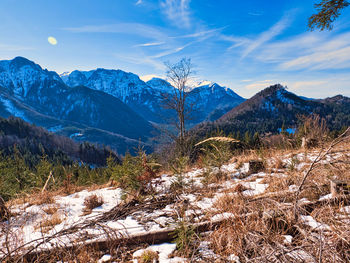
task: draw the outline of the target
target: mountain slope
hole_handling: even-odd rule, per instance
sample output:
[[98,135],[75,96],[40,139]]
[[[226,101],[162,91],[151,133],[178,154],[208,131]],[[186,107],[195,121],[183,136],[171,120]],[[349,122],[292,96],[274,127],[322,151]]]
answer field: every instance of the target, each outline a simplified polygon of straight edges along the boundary
[[127,138],[138,140],[147,141],[152,137],[156,131],[154,127],[117,98],[101,91],[94,90],[81,86],[73,87],[68,87],[56,73],[44,70],[38,65],[24,58],[18,57],[10,61],[0,61],[0,79],[2,112],[3,116],[13,115],[21,117],[26,120],[46,127],[50,125],[39,124],[35,118],[31,119],[33,112],[58,120],[74,122],[84,126],[106,131],[117,135],[119,134]]
[[198,123],[206,120],[208,121],[212,121],[220,117],[227,112],[244,101],[245,100],[230,89],[219,85],[216,83],[208,83],[210,84],[201,85],[197,87],[190,91],[188,99],[190,103],[194,105],[193,110],[194,119],[195,119],[194,123]]
[[0,144],[3,154],[12,156],[18,152],[32,165],[39,161],[42,156],[45,156],[53,161],[66,162],[71,162],[74,160],[80,160],[90,164],[101,165],[105,165],[108,157],[112,156],[116,159],[118,159],[115,153],[105,148],[102,149],[88,144],[79,144],[68,138],[51,133],[40,127],[34,126],[18,118],[11,117],[6,119],[0,117]]
[[[109,94],[121,100],[145,119],[152,122],[163,124],[176,117],[174,113],[163,108],[163,97],[173,93],[174,89],[169,82],[160,78],[154,78],[144,83],[137,75],[119,70],[96,69],[91,71],[74,71],[67,76],[67,74],[62,75],[67,85],[73,87],[79,85],[84,85],[92,89],[99,90]],[[206,120],[212,120],[221,116],[233,107],[245,100],[229,89],[221,86],[215,83],[211,83],[198,86],[191,90],[188,97],[189,104],[195,105],[191,120],[188,125],[192,126]]]
[[246,131],[264,133],[272,132],[277,133],[284,123],[287,127],[296,127],[298,124],[298,116],[307,116],[313,113],[325,118],[330,129],[341,129],[343,125],[350,125],[350,99],[340,96],[335,97],[322,100],[305,100],[298,96],[288,91],[282,86],[278,84],[261,91],[252,97],[236,107],[214,122],[209,122],[196,127],[190,132],[199,136],[203,136],[207,133],[218,129],[222,130],[226,133],[240,131],[241,133]]

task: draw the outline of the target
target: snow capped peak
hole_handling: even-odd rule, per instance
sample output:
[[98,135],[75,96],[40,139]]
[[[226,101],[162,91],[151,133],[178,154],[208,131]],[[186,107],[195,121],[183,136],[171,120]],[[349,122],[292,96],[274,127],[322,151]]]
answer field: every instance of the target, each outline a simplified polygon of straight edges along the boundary
[[173,89],[172,85],[170,83],[163,79],[159,78],[153,78],[145,83],[147,84],[147,85],[156,90],[166,92],[171,92]]
[[215,84],[217,84],[211,81],[205,80],[202,81],[198,82],[196,86],[196,87],[205,86],[211,86]]
[[41,66],[25,58],[21,57],[17,57],[12,60],[4,61],[0,61],[0,85],[6,88],[14,94],[19,97],[26,97],[32,89],[40,90],[44,85],[49,85],[46,83],[50,83],[50,85],[55,85],[53,84],[62,81],[56,72],[46,70],[48,69],[43,70]]
[[162,79],[165,80],[165,79],[164,77],[153,74],[151,74],[147,75],[139,76],[141,77],[139,78],[145,82],[149,82],[148,81],[154,78],[158,79]]

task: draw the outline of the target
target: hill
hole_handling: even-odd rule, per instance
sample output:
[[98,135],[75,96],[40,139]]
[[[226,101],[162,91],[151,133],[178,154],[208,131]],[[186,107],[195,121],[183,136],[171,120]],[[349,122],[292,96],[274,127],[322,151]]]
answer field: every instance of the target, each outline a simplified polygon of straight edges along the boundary
[[317,114],[321,117],[326,119],[328,126],[331,130],[338,130],[345,126],[350,125],[350,99],[342,96],[338,96],[321,100],[306,100],[288,91],[281,85],[277,84],[263,90],[234,108],[218,119],[214,121],[201,124],[194,128],[190,133],[202,136],[216,130],[222,130],[227,134],[234,132],[240,131],[241,134],[247,131],[252,133],[257,132],[262,134],[269,133],[278,133],[283,125],[287,128],[296,128],[298,125],[298,118],[301,116],[307,116],[311,114]]

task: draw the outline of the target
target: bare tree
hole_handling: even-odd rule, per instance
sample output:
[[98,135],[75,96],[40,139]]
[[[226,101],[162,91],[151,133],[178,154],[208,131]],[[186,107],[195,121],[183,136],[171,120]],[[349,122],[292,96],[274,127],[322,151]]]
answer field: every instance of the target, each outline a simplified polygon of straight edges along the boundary
[[173,92],[165,94],[163,94],[164,107],[175,111],[177,116],[176,125],[178,132],[178,141],[182,151],[183,149],[185,138],[186,127],[185,123],[188,118],[192,108],[192,105],[189,105],[187,100],[188,94],[188,88],[189,82],[191,78],[194,74],[191,59],[183,58],[178,62],[173,64],[169,62],[165,63],[167,70],[167,77],[168,81],[172,84],[173,88]]
[[317,13],[312,15],[309,19],[308,27],[312,30],[319,28],[321,32],[322,31],[326,29],[330,31],[333,27],[333,23],[338,17],[341,13],[342,10],[350,5],[349,1],[343,0],[323,0],[320,2],[315,4],[315,7],[317,11]]

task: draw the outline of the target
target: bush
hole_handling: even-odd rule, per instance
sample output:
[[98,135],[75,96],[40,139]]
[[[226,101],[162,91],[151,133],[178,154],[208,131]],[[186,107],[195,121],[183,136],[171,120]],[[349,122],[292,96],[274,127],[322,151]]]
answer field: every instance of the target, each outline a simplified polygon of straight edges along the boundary
[[153,163],[148,163],[147,156],[144,151],[140,148],[138,155],[134,157],[127,153],[121,165],[119,165],[114,162],[108,161],[108,166],[105,172],[110,175],[112,179],[118,183],[120,187],[126,190],[136,191],[140,193],[146,193],[151,191],[151,186],[150,181],[154,178],[156,174],[153,168],[158,166]]

